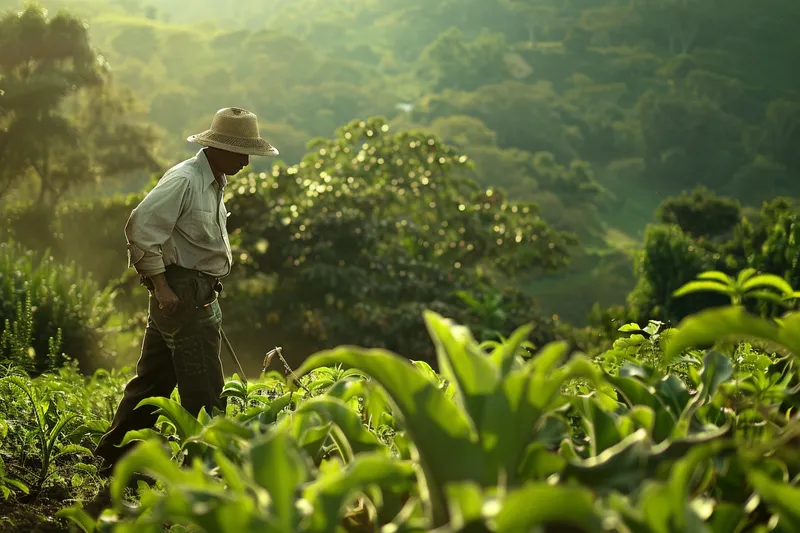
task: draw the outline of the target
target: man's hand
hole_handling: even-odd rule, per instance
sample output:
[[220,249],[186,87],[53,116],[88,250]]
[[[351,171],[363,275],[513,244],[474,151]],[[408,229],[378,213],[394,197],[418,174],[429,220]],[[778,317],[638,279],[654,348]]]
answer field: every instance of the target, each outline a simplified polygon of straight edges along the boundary
[[176,295],[169,286],[163,273],[151,276],[154,286],[154,294],[159,304],[159,309],[160,309],[168,313],[174,312],[178,308],[180,301]]

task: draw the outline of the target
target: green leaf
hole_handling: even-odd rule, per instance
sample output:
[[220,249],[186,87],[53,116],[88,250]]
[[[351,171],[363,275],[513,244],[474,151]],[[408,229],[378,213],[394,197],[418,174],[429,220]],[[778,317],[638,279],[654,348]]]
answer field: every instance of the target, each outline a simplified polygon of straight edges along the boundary
[[179,403],[169,398],[161,397],[151,397],[140,401],[136,408],[143,406],[150,405],[157,407],[155,413],[165,416],[172,424],[182,444],[189,437],[198,435],[202,431],[203,425],[193,416]]
[[435,528],[447,522],[446,505],[442,489],[448,482],[466,480],[482,480],[487,477],[484,467],[484,456],[467,416],[434,385],[405,358],[384,350],[374,349],[368,350],[346,346],[312,355],[296,372],[299,377],[321,366],[330,366],[340,363],[361,369],[386,390],[389,400],[394,405],[393,412],[402,416],[405,427],[419,454],[420,462],[428,484],[435,513]]
[[754,290],[749,292],[745,295],[746,297],[768,301],[786,308],[790,307],[791,305],[785,298],[770,291],[764,290]]
[[145,441],[151,439],[156,439],[163,440],[163,434],[156,430],[149,428],[145,429],[128,431],[124,436],[122,442],[116,447],[121,447],[136,441]]
[[506,376],[511,369],[513,365],[515,355],[519,349],[526,340],[533,328],[529,323],[516,329],[512,334],[509,339],[501,343],[491,352],[490,357],[493,363],[499,371],[499,376]]
[[462,402],[472,424],[477,424],[481,419],[486,399],[499,387],[499,368],[492,364],[492,360],[478,349],[476,342],[466,327],[454,324],[435,313],[426,310],[424,314],[425,322],[436,349],[438,363],[441,375],[456,386],[457,398]]
[[607,449],[598,455],[581,461],[570,460],[565,467],[563,474],[566,479],[573,478],[580,483],[589,487],[629,492],[638,486],[648,473],[641,468],[646,461],[650,446],[648,435],[644,429],[639,429],[615,445]]
[[[260,409],[255,416],[257,416],[259,421],[264,424],[270,424],[275,422],[280,412],[290,405],[297,396],[296,392],[290,391],[274,399],[266,410]],[[246,421],[254,417],[249,414],[238,415],[237,420],[241,422]]]
[[236,441],[244,442],[254,437],[254,431],[247,427],[237,420],[224,417],[216,417],[202,429],[198,435],[188,437],[183,444],[186,445],[195,442],[201,443],[214,448],[223,448]]
[[742,290],[749,291],[757,287],[769,287],[774,289],[783,295],[790,295],[793,291],[792,286],[782,277],[772,274],[765,273],[750,278],[742,284]]
[[619,327],[617,331],[626,333],[631,332],[638,332],[642,331],[642,328],[636,323],[629,323]]
[[94,533],[96,530],[96,526],[95,522],[87,512],[79,505],[63,508],[54,513],[56,517],[69,520],[76,524],[85,533]]
[[700,394],[706,398],[712,398],[721,384],[730,379],[733,375],[733,365],[729,358],[718,352],[714,351],[710,351],[703,357],[703,368],[700,373],[703,389]]
[[53,460],[60,457],[65,455],[76,454],[81,454],[89,456],[93,456],[93,452],[89,449],[83,446],[75,444],[70,444],[64,446],[60,448],[58,452],[52,456]]
[[277,429],[273,429],[252,442],[249,453],[253,479],[262,487],[267,490],[272,500],[273,510],[282,531],[296,531],[299,518],[295,503],[295,493],[298,487],[310,478],[310,470],[308,462],[287,433]]
[[747,267],[739,272],[736,281],[737,285],[741,286],[750,278],[757,273],[756,269],[751,267]]
[[687,283],[672,293],[672,297],[680,297],[690,293],[705,291],[710,291],[722,293],[730,295],[735,294],[735,290],[729,286],[721,284],[715,281],[693,281]]
[[572,399],[574,405],[583,416],[582,420],[587,430],[591,450],[590,455],[595,456],[618,443],[622,440],[622,436],[617,426],[614,418],[600,407],[593,397],[576,397]]
[[453,531],[470,530],[469,524],[482,521],[482,515],[485,499],[485,492],[480,485],[474,482],[449,483],[445,489],[451,521],[449,525],[449,530]]
[[746,514],[741,506],[726,502],[721,502],[716,505],[712,514],[708,521],[708,526],[712,533],[741,533],[746,524]]
[[734,285],[734,279],[723,272],[715,270],[713,271],[706,271],[701,273],[697,275],[697,279],[706,280],[715,280],[719,282],[726,285]]
[[325,474],[309,485],[304,491],[304,497],[312,503],[314,509],[306,531],[310,533],[338,531],[343,507],[355,494],[365,491],[368,486],[375,484],[386,488],[398,484],[406,485],[413,481],[415,470],[412,462],[400,461],[382,454],[365,453],[357,457],[343,469],[329,474]]
[[566,465],[566,459],[557,453],[552,452],[547,450],[543,442],[534,442],[526,447],[522,460],[519,466],[518,476],[525,481],[543,480],[553,474],[561,472]]
[[115,504],[121,503],[125,487],[135,472],[142,472],[154,478],[173,485],[181,483],[204,485],[205,481],[201,473],[181,468],[173,461],[164,449],[162,443],[154,440],[149,440],[143,442],[124,455],[115,466],[110,485],[110,495]]
[[30,490],[26,484],[20,480],[6,477],[2,477],[2,482],[9,486],[15,488],[21,492],[25,494],[29,494]]
[[379,450],[388,450],[378,438],[363,425],[359,414],[349,408],[340,399],[324,396],[319,396],[302,402],[296,412],[301,413],[315,413],[325,422],[331,422],[339,427],[348,441],[354,453],[375,452]]
[[772,322],[748,313],[744,308],[737,306],[707,309],[688,317],[681,321],[676,331],[665,344],[664,361],[669,363],[687,349],[701,345],[709,345],[717,342],[735,340],[741,340],[754,337],[775,343],[784,346],[796,354],[800,354],[800,342],[796,339],[782,333],[781,328]]
[[585,533],[600,533],[604,531],[602,518],[595,509],[592,493],[586,489],[577,487],[555,486],[544,483],[531,483],[509,493],[505,499],[501,510],[496,517],[494,530],[505,533],[528,533],[536,530],[537,526],[550,525],[552,530],[557,531],[559,526],[576,528]]
[[800,531],[800,488],[773,480],[768,475],[757,469],[749,469],[746,475],[759,495],[769,506],[771,510],[779,515],[779,524],[786,531]]

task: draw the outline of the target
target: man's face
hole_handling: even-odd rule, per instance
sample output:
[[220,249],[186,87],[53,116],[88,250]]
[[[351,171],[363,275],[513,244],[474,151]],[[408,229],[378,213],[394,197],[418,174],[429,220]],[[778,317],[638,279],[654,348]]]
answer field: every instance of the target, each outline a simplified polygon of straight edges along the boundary
[[209,159],[214,167],[227,176],[232,176],[236,174],[249,164],[249,155],[235,153],[211,147],[207,147],[207,154]]

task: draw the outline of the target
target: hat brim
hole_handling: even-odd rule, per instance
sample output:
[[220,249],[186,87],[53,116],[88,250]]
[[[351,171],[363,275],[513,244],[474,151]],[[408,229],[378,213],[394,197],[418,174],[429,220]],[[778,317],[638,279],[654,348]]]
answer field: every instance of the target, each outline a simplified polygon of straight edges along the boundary
[[275,156],[279,154],[279,150],[262,138],[254,139],[247,139],[222,135],[206,129],[206,131],[187,137],[187,141],[209,147],[212,147],[231,152],[245,155],[262,156]]

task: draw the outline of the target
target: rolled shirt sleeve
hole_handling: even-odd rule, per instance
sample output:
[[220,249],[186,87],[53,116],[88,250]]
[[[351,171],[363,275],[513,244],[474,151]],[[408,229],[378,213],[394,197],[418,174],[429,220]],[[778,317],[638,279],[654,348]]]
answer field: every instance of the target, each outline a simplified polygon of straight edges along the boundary
[[152,189],[132,212],[125,227],[125,233],[128,245],[129,266],[134,267],[139,274],[149,277],[164,272],[165,268],[162,253],[162,245],[169,239],[186,202],[189,181],[188,177],[175,175],[161,181]]

